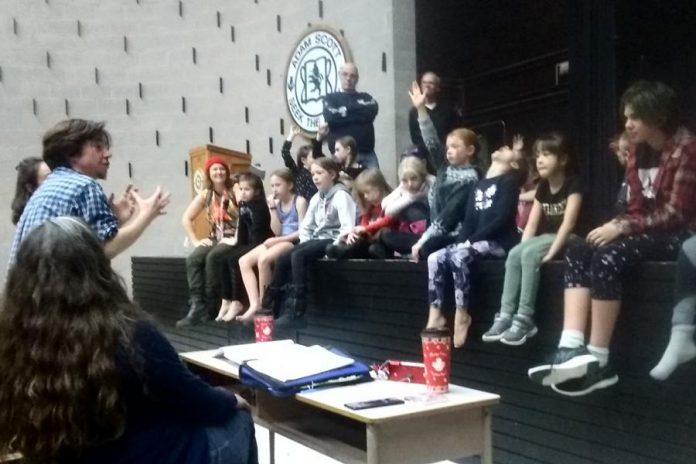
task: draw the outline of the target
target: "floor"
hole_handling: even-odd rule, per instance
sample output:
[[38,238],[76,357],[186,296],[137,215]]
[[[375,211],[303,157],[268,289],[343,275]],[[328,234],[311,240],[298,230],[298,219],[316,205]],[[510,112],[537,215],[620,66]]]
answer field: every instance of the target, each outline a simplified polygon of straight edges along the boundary
[[[281,436],[276,434],[276,464],[340,464],[340,462],[318,453],[306,447]],[[259,450],[259,464],[265,464],[270,463],[268,448],[268,430],[256,424],[256,437]],[[456,464],[451,461],[442,461],[435,464]],[[467,459],[467,463],[472,462]]]

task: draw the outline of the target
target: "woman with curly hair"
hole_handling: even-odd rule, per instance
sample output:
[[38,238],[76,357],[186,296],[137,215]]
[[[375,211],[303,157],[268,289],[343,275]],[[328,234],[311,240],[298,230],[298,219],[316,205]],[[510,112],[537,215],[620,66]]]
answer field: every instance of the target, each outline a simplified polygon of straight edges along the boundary
[[69,216],[51,219],[34,229],[24,240],[8,276],[0,316],[0,366],[4,367],[0,381],[0,455],[19,451],[27,462],[127,463],[257,463],[253,423],[247,411],[249,406],[243,399],[224,389],[210,387],[186,369],[167,340],[129,299],[120,277],[114,273],[98,239],[84,222]]

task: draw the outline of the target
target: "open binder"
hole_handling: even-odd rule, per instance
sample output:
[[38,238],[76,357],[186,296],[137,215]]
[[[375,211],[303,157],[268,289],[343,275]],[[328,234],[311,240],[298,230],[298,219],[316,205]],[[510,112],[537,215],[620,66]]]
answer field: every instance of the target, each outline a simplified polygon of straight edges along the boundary
[[323,387],[344,385],[371,380],[368,366],[349,357],[344,353],[334,349],[329,350],[318,346],[307,347],[300,345],[290,346],[285,344],[282,353],[276,350],[266,350],[267,353],[275,351],[275,355],[268,354],[264,357],[242,361],[239,370],[239,376],[242,383],[262,388],[277,396],[291,395],[303,390]]

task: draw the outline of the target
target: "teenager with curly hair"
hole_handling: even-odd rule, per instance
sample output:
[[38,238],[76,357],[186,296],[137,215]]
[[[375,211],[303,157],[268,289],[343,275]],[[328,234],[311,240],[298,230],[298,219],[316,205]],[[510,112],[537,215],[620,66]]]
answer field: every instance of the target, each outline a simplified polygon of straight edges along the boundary
[[121,279],[113,271],[99,239],[86,223],[70,216],[50,219],[33,229],[23,241],[7,280],[0,318],[0,364],[4,367],[0,380],[0,455],[19,451],[27,462],[116,463],[257,463],[253,423],[247,411],[249,406],[243,399],[224,389],[209,386],[186,369],[167,340],[129,299]]

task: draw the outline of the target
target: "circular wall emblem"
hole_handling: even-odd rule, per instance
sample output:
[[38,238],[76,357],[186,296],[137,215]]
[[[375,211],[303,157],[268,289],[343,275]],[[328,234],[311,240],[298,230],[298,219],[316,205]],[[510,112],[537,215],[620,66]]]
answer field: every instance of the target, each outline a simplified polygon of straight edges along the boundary
[[345,40],[334,30],[325,26],[314,26],[298,41],[290,56],[286,71],[285,96],[289,112],[294,123],[305,132],[316,133],[323,109],[323,97],[327,94],[340,90],[338,71],[343,63],[352,61],[351,53]]
[[193,185],[195,193],[198,194],[204,189],[205,179],[204,169],[199,168],[194,172],[193,179]]

